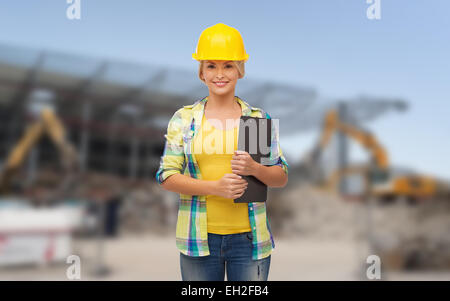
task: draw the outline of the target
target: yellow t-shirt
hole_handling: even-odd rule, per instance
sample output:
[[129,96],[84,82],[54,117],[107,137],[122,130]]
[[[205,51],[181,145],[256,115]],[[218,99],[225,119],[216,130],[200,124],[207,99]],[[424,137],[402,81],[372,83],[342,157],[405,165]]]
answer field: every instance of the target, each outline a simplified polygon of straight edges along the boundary
[[[219,180],[225,173],[232,173],[231,162],[234,151],[237,150],[238,132],[238,127],[228,130],[223,130],[215,128],[212,123],[203,116],[201,129],[194,139],[194,155],[200,169],[203,180]],[[206,195],[207,213],[207,228],[209,233],[220,234],[230,234],[246,232],[250,232],[251,228],[249,220],[247,203],[234,203],[234,200],[214,195]]]

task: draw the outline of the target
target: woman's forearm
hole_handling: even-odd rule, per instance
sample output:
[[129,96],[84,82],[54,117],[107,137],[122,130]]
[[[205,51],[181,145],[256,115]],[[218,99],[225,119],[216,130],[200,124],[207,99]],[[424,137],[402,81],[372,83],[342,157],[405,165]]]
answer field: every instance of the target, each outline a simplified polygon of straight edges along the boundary
[[189,195],[210,195],[215,194],[216,182],[218,181],[210,181],[197,179],[181,174],[175,174],[170,176],[161,184],[164,189],[174,192]]
[[254,170],[252,175],[254,176],[269,187],[283,187],[287,184],[288,180],[288,176],[280,166],[264,166],[259,163],[255,162]]

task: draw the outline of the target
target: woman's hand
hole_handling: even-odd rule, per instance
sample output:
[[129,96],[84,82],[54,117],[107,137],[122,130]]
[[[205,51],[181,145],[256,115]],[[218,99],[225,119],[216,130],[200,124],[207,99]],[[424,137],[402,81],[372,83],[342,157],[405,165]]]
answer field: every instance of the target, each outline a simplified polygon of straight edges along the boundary
[[243,175],[253,175],[256,173],[257,165],[258,163],[252,159],[252,158],[248,152],[236,150],[234,155],[232,157],[231,163],[232,171],[234,174]]
[[223,176],[220,180],[216,181],[215,189],[214,194],[222,197],[232,199],[236,199],[243,195],[248,185],[247,181],[241,177],[237,175],[232,173],[228,173]]

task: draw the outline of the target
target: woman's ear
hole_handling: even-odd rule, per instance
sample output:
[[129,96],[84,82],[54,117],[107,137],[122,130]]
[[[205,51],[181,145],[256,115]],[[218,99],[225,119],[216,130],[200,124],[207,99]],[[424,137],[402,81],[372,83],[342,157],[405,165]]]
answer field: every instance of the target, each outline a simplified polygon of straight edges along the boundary
[[203,74],[200,70],[199,75],[199,77],[201,81],[205,82],[205,80],[203,76]]

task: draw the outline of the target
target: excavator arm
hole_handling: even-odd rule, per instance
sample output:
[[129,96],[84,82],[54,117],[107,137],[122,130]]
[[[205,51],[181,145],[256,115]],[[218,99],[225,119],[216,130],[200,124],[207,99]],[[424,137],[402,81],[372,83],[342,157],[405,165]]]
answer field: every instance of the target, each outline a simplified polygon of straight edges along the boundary
[[26,129],[25,133],[16,146],[15,146],[6,160],[0,175],[0,193],[8,192],[10,182],[12,178],[24,161],[30,151],[40,138],[46,133],[47,133],[61,155],[62,164],[64,169],[71,169],[75,167],[77,162],[77,156],[74,148],[65,138],[65,131],[63,125],[53,112],[51,109],[44,109],[41,113],[40,118]]
[[380,145],[376,139],[371,133],[351,125],[344,123],[339,120],[337,112],[333,110],[326,115],[323,131],[315,151],[317,156],[329,143],[334,133],[339,131],[345,134],[357,142],[372,153],[373,160],[374,160],[378,169],[387,169],[389,165],[388,155],[384,148]]
[[[363,175],[364,191],[370,191],[372,182],[378,182],[385,181],[388,176],[389,161],[387,153],[374,136],[369,132],[353,125],[342,122],[339,118],[338,114],[335,110],[331,110],[325,116],[323,128],[321,135],[317,143],[312,152],[310,159],[310,174],[315,182],[326,189],[335,190],[342,177],[354,174]],[[319,170],[319,159],[323,151],[330,142],[333,135],[338,132],[342,133],[354,140],[371,153],[372,163],[371,165],[354,166],[335,170],[330,177],[325,177]]]
[[342,122],[339,118],[337,112],[333,110],[326,114],[323,130],[317,145],[314,149],[312,158],[315,166],[318,166],[317,161],[321,153],[330,141],[334,133],[340,132],[356,141],[372,154],[372,164],[368,165],[354,166],[336,170],[332,174],[326,181],[325,186],[330,189],[334,190],[338,182],[345,176],[353,174],[364,175],[364,192],[382,198],[394,198],[398,196],[404,196],[414,198],[422,198],[439,195],[437,194],[445,195],[449,190],[444,188],[438,189],[439,181],[431,177],[420,175],[415,175],[393,176],[389,175],[389,161],[387,152],[379,143],[375,137],[369,132],[350,124]]

